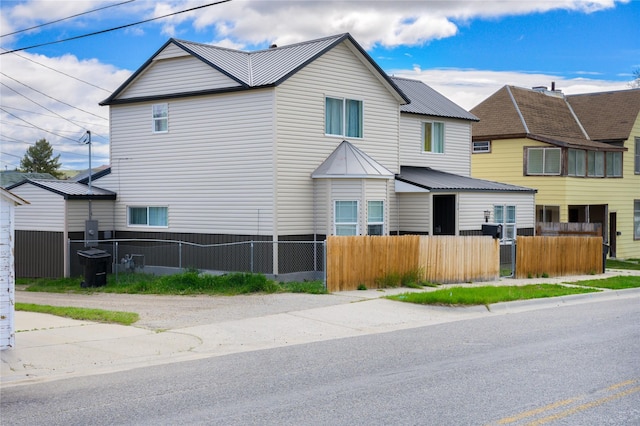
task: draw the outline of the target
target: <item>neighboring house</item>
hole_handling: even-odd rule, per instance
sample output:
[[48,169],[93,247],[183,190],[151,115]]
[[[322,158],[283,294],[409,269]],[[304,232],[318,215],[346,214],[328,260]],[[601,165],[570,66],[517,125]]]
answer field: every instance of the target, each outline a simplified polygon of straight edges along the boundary
[[[513,208],[512,226],[526,233],[534,232],[534,190],[470,178],[471,124],[477,119],[421,82],[389,77],[348,33],[297,44],[248,52],[171,39],[100,105],[109,105],[111,172],[94,180],[101,187],[118,194],[110,221],[99,226],[117,238],[157,238],[209,244],[253,240],[276,241],[323,241],[327,235],[383,235],[409,233],[459,235],[480,233],[486,210]],[[278,273],[278,254],[273,254],[273,272]]]
[[57,180],[57,178],[52,175],[48,173],[22,172],[14,171],[2,171],[0,174],[0,185],[2,188],[6,188],[27,179],[38,179]]
[[[97,220],[105,230],[113,229],[113,214],[115,193],[93,186],[90,195],[88,186],[84,183],[55,180],[32,180],[23,181],[8,188],[14,194],[30,201],[29,205],[17,207],[15,221],[16,238],[15,251],[17,277],[54,277],[69,276],[68,267],[73,259],[69,259],[68,240],[81,240],[85,238],[86,220]],[[103,231],[98,237],[103,238],[111,236]]]
[[506,85],[470,111],[481,119],[473,128],[472,169],[474,177],[495,179],[513,184],[536,188],[536,218],[538,222],[589,222],[602,224],[604,237],[610,246],[611,257],[640,258],[640,89],[564,96],[560,91],[541,88],[527,89]]
[[15,220],[14,207],[17,205],[24,205],[29,204],[27,201],[4,189],[0,188],[0,350],[8,349],[15,346],[15,277],[14,252],[14,240]]

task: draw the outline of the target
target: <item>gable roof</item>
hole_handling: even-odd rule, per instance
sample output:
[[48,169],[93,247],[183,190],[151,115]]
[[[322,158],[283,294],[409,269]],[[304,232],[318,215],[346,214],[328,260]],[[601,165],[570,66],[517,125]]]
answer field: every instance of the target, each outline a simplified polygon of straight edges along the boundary
[[592,140],[610,142],[628,140],[640,112],[640,89],[627,90],[571,95],[567,95],[567,100]]
[[480,122],[473,124],[473,141],[482,140],[520,138],[524,137],[564,147],[577,147],[595,150],[626,150],[623,148],[592,140],[572,107],[562,94],[557,92],[544,92],[511,86],[505,86],[470,111],[479,118]]
[[425,115],[448,118],[453,118],[474,121],[478,121],[478,118],[453,102],[420,80],[416,80],[396,77],[391,77],[392,80],[410,100],[411,102],[400,107],[401,112]]
[[453,191],[457,192],[461,191],[468,192],[482,191],[495,192],[525,192],[534,193],[538,190],[530,188],[463,176],[445,172],[426,167],[401,166],[401,172],[396,176],[396,180],[414,185],[425,189],[431,192],[449,192]]
[[240,87],[232,89],[226,88],[223,91],[236,90],[243,90],[261,87],[277,86],[283,82],[310,63],[340,43],[346,42],[357,51],[371,70],[378,74],[380,79],[395,95],[399,101],[409,103],[408,99],[390,78],[352,37],[349,33],[345,33],[290,45],[249,52],[242,51],[205,44],[176,39],[170,39],[148,60],[134,73],[110,96],[99,105],[110,105],[132,100],[120,100],[116,99],[152,62],[164,49],[172,43],[238,83]]
[[94,186],[92,186],[92,194],[87,193],[89,189],[88,185],[77,182],[57,180],[45,180],[29,179],[13,185],[8,188],[10,190],[26,184],[30,184],[62,196],[66,200],[77,200],[81,199],[92,200],[116,200],[116,193],[111,191]]
[[312,178],[373,178],[392,179],[395,175],[355,146],[344,140],[311,175]]
[[22,198],[3,188],[0,188],[0,195],[11,202],[15,205],[23,205],[30,204],[30,203]]

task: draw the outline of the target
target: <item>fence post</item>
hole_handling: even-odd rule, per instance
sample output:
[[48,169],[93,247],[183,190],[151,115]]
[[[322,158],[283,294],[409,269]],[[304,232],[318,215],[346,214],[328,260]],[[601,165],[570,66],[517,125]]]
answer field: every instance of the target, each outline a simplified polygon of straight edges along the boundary
[[114,246],[113,253],[114,251],[113,263],[113,267],[115,270],[115,280],[117,284],[118,282],[118,271],[119,269],[118,264],[119,266],[118,257],[118,242],[114,241]]
[[323,242],[323,261],[324,265],[323,272],[323,281],[325,292],[327,289],[327,271],[328,267],[327,262],[327,242],[326,238]]
[[254,271],[254,242],[252,239],[250,242],[250,272],[253,273]]
[[182,242],[179,242],[179,269],[181,273],[182,271]]
[[66,261],[64,267],[63,275],[68,279],[71,275],[71,239],[69,238],[67,239],[66,256]]
[[516,254],[517,246],[516,248],[517,240],[518,239],[513,239],[512,244],[511,251],[512,263],[512,267],[511,278],[515,278],[516,276]]

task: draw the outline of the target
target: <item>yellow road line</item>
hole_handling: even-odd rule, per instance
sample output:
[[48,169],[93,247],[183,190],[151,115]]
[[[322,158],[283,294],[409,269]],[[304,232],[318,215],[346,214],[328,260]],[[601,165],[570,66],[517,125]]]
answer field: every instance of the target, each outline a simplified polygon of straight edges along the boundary
[[515,416],[502,419],[496,423],[502,425],[512,423],[527,417],[531,417],[544,412],[566,405],[571,404],[579,398],[572,398],[566,400],[560,401],[535,409],[523,412]]

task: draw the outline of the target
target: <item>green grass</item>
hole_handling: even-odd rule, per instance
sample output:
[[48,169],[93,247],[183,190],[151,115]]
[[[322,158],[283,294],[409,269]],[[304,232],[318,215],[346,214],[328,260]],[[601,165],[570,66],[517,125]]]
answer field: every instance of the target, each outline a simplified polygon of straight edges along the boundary
[[493,286],[471,287],[453,287],[429,292],[407,293],[386,297],[390,299],[411,303],[441,305],[485,305],[501,302],[553,297],[575,294],[587,293],[601,291],[596,289],[579,287],[569,287],[561,285],[543,284],[521,286]]
[[619,269],[640,270],[640,261],[637,259],[629,259],[626,261],[611,259],[606,259],[606,268]]
[[118,279],[113,275],[108,276],[106,286],[99,287],[81,288],[80,283],[82,278],[38,279],[18,279],[16,284],[26,286],[26,291],[64,293],[77,293],[84,294],[97,292],[106,293],[181,295],[195,295],[199,294],[216,295],[236,295],[240,294],[290,292],[315,294],[326,293],[323,283],[319,281],[286,283],[279,283],[267,279],[263,274],[233,273],[219,276],[206,274],[200,274],[196,271],[188,271],[176,275],[156,276],[148,274],[118,274]]
[[570,283],[570,284],[588,287],[603,288],[617,290],[621,289],[636,288],[640,288],[640,276],[618,276],[605,279],[599,279],[575,282]]
[[83,320],[106,323],[113,323],[125,325],[130,325],[138,321],[139,317],[137,313],[118,311],[110,311],[98,309],[94,309],[71,307],[65,307],[20,303],[16,303],[14,308],[18,311],[24,311],[42,313],[54,315],[79,320]]

